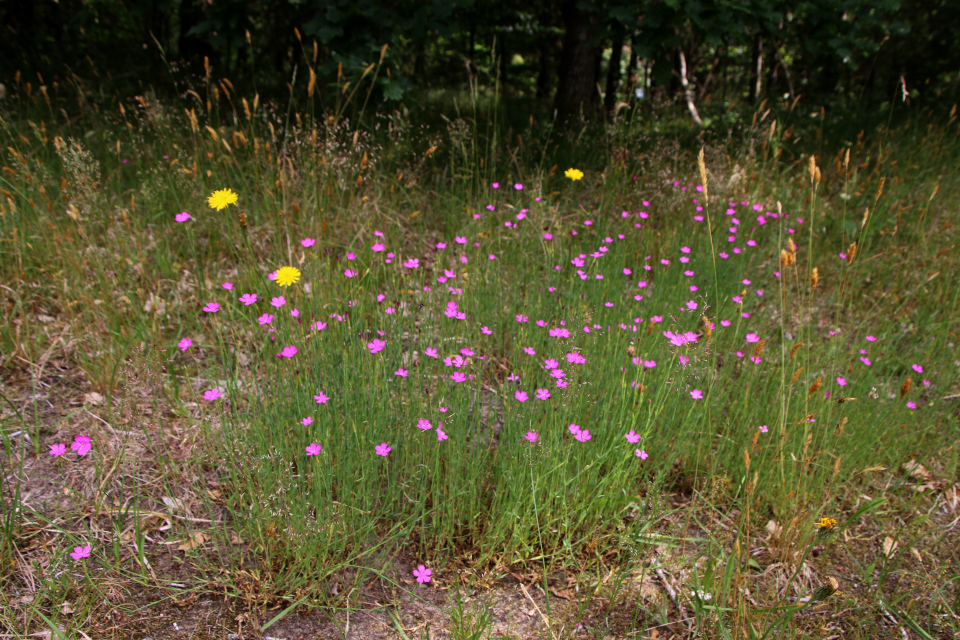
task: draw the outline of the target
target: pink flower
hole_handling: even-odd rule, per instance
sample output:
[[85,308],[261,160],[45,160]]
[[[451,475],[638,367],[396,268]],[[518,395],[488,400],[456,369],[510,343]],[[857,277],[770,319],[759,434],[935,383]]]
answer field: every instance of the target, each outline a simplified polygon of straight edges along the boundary
[[702,391],[698,389],[695,389],[689,393],[693,399],[702,399],[703,395],[702,396]]
[[315,400],[318,404],[325,404],[331,399],[322,391],[320,391],[319,394],[314,396]]
[[455,236],[455,242],[458,244],[466,244],[466,237],[463,237]]
[[418,583],[429,583],[431,580],[432,570],[427,568],[421,564],[418,568],[413,571],[413,575],[415,576]]
[[203,309],[204,312],[211,313],[217,313],[219,310],[219,303],[209,302]]
[[860,359],[864,365],[865,364],[867,366],[871,366],[871,362],[869,358],[861,355]]
[[387,443],[383,442],[375,447],[376,454],[385,457],[392,451],[392,447],[388,446]]
[[447,248],[447,244],[442,242],[438,242],[436,246],[437,249],[440,250]]
[[525,402],[530,398],[526,392],[517,390],[515,393],[515,397],[517,401],[521,402]]
[[529,322],[529,317],[522,314],[519,314],[515,316],[517,322],[520,323],[525,323]]
[[77,455],[82,457],[92,449],[92,445],[90,441],[90,437],[86,435],[77,435],[74,442],[71,444],[71,448],[77,452]]
[[910,409],[916,409],[917,406],[915,402],[911,401],[908,401],[907,403],[907,407]]
[[275,297],[271,299],[271,305],[277,308],[282,307],[286,302],[284,296],[278,296],[280,297]]
[[313,418],[310,416],[307,417],[301,420],[301,424],[304,426],[308,426],[313,423]]
[[301,245],[306,248],[308,248],[314,245],[316,241],[310,238],[306,238],[301,241]]
[[463,382],[467,379],[465,374],[459,371],[455,371],[450,377],[454,383],[459,383]]
[[322,446],[314,442],[309,445],[305,448],[307,456],[313,456],[317,455],[321,452]]
[[538,389],[535,394],[536,398],[539,400],[545,401],[551,397],[551,395],[549,391],[545,389]]
[[410,269],[414,269],[419,267],[419,259],[414,258],[410,259],[403,263],[403,266]]
[[186,221],[191,218],[190,214],[186,212],[178,213],[175,217],[176,222],[181,223]]
[[51,446],[48,454],[53,456],[58,457],[64,454],[66,450],[66,444],[62,443],[58,443]]
[[571,434],[575,434],[580,432],[582,428],[575,424],[571,423],[568,428]]
[[923,368],[921,365],[917,364],[912,364],[912,369],[917,373],[923,373]]
[[380,252],[384,250],[385,246],[383,243],[374,243],[370,249],[374,252]]
[[239,301],[243,302],[245,306],[249,306],[257,302],[257,294],[244,293],[239,299]]
[[283,348],[281,352],[281,355],[286,358],[292,358],[298,352],[296,347],[291,345]]
[[326,323],[319,321],[316,322],[310,325],[312,331],[321,331],[325,329],[327,325]]
[[648,457],[648,455],[646,451],[641,449],[636,449],[635,452],[636,457],[638,457],[642,460],[646,460]]
[[644,361],[644,367],[649,369],[655,367],[657,363],[654,361],[650,360],[648,361]]
[[481,332],[486,335],[492,335],[493,332],[486,326],[482,326],[484,327],[481,327]]
[[436,358],[438,357],[438,350],[435,348],[431,347],[427,347],[425,350],[425,355],[429,357]]
[[371,342],[367,344],[367,348],[370,350],[371,354],[375,354],[383,350],[386,346],[386,342],[375,337]]
[[178,343],[178,347],[183,351],[188,350],[192,345],[192,339],[188,338],[184,338]]
[[208,401],[214,401],[218,399],[224,395],[218,388],[213,388],[213,389],[206,391],[204,395],[204,399]]
[[432,425],[428,419],[420,419],[417,424],[417,428],[424,430],[428,430],[432,428]]
[[[292,317],[297,318],[295,317],[299,317],[300,313],[299,309],[295,308],[293,309],[292,309],[290,313]],[[354,306],[351,303],[350,306]]]
[[837,376],[836,381],[839,386],[846,386],[847,382],[845,378],[843,377],[838,377]]
[[269,314],[264,314],[258,318],[259,325],[267,325],[271,323],[274,317],[273,315]]
[[355,271],[350,269],[346,269],[343,274],[348,278],[352,278],[358,275],[358,272]]
[[403,369],[404,368],[398,368],[398,370],[394,372],[394,375],[401,377],[408,377],[408,371]]
[[[449,437],[446,433],[442,428],[438,427],[436,431],[438,441],[442,442],[443,441],[449,438]],[[441,425],[442,427],[442,422]]]
[[223,284],[222,282],[222,287],[227,290],[231,290],[235,287],[232,283],[228,282],[224,282]]
[[629,431],[624,437],[632,444],[637,444],[640,440],[640,435],[636,434],[634,430]]
[[589,430],[579,430],[574,436],[575,439],[581,442],[585,442],[591,439],[592,437],[590,434]]
[[746,341],[749,343],[755,343],[759,342],[760,338],[754,333],[750,333],[746,335]]
[[90,544],[85,546],[76,546],[70,554],[70,556],[76,560],[80,560],[89,557],[91,552],[91,548]]

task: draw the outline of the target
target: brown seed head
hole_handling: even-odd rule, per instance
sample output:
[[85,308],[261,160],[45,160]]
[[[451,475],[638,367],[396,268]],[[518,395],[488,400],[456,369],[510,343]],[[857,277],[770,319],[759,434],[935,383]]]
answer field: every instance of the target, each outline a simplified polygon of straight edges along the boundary
[[885,183],[885,176],[880,178],[879,184],[875,196],[875,201],[878,201],[882,194]]
[[791,349],[789,360],[790,358],[791,362],[794,359],[797,352],[800,347],[806,343],[802,341],[798,343]]
[[835,435],[838,437],[842,435],[844,431],[846,423],[848,422],[848,418],[844,417],[838,426]]
[[761,339],[757,344],[755,348],[755,357],[759,357],[763,351],[767,342],[766,339]]
[[796,370],[791,379],[790,385],[791,384],[795,384],[798,379],[801,373],[804,369],[804,367],[800,367],[800,368]]
[[814,155],[810,155],[808,159],[808,170],[811,182],[814,182],[816,175],[816,159]]
[[239,216],[239,222],[241,227],[244,228],[247,226],[247,218],[246,213],[240,213]]
[[627,348],[627,352],[628,356],[633,357],[636,355],[636,349],[634,345],[629,345]]
[[912,377],[908,377],[901,386],[900,391],[900,398],[903,399],[910,391],[912,387]]
[[704,150],[702,147],[698,156],[698,168],[700,173],[703,189],[705,199],[709,202],[708,188],[707,177],[704,158]]
[[865,226],[867,222],[869,216],[870,210],[868,209],[870,208],[866,209],[862,219],[861,226],[862,230]]
[[848,266],[852,265],[852,261],[853,262],[856,255],[857,249],[857,243],[853,242],[848,248],[847,253],[847,262]]
[[818,267],[814,267],[812,271],[811,278],[811,288],[815,290],[817,286],[819,281]]
[[822,377],[818,377],[811,385],[808,391],[808,397],[812,396],[820,390],[822,386]]
[[706,315],[702,315],[702,320],[704,327],[704,331],[707,342],[711,340],[713,328],[713,324]]

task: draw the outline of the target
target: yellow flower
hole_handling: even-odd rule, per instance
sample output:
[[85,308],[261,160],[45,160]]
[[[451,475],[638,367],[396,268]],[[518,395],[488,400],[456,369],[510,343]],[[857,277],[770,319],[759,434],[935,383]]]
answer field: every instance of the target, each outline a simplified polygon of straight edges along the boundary
[[277,270],[275,280],[278,285],[285,287],[295,283],[300,279],[301,273],[296,267],[284,266]]
[[213,192],[208,198],[208,203],[210,207],[219,211],[224,209],[231,204],[235,204],[238,199],[238,195],[230,189],[221,189]]
[[832,530],[838,522],[834,519],[826,517],[822,517],[816,524],[816,528],[821,529]]
[[582,179],[584,175],[582,171],[574,168],[570,168],[565,172],[565,176],[573,181],[576,181]]

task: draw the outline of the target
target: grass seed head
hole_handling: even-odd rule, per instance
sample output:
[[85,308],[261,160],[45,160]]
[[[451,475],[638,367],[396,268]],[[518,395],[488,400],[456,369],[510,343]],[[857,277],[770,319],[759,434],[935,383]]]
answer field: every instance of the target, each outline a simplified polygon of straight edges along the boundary
[[698,155],[698,167],[701,178],[704,196],[709,204],[709,200],[707,178],[704,157],[704,150],[702,147]]
[[836,437],[840,437],[843,433],[846,425],[848,421],[848,417],[844,417],[839,424],[835,433]]
[[819,277],[818,268],[814,267],[812,271],[811,278],[811,289],[816,289],[819,281]]
[[805,344],[805,343],[806,342],[802,341],[798,343],[791,349],[790,355],[789,357],[790,361],[794,360],[796,354],[798,350],[801,346]]
[[820,390],[822,386],[822,377],[817,377],[811,385],[808,392],[808,397],[812,396]]
[[762,354],[766,344],[766,339],[761,339],[757,344],[755,348],[755,356],[758,357]]
[[792,384],[796,383],[801,373],[804,369],[804,367],[801,367],[796,370],[791,379],[791,384]]
[[900,389],[900,398],[903,399],[910,391],[912,387],[913,382],[912,381],[912,377],[908,377],[903,383]]
[[849,245],[847,252],[847,262],[848,266],[852,265],[852,261],[853,262],[856,255],[857,249],[857,244],[858,243],[854,242]]

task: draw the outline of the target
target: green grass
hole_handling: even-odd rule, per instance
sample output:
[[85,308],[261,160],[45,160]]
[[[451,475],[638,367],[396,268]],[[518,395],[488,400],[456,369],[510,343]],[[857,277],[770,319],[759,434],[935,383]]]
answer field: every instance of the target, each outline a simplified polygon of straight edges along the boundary
[[[657,627],[710,637],[804,637],[823,622],[801,601],[833,575],[841,581],[842,628],[853,637],[876,637],[895,619],[921,637],[957,633],[956,533],[946,508],[957,471],[957,209],[955,121],[928,114],[898,113],[899,125],[859,139],[822,141],[822,123],[784,110],[734,137],[707,138],[708,200],[698,192],[697,147],[660,135],[641,117],[597,130],[561,131],[535,118],[520,132],[476,107],[447,128],[421,127],[399,115],[317,122],[296,107],[261,106],[251,115],[223,99],[193,126],[180,107],[150,101],[121,111],[81,99],[71,120],[24,94],[0,111],[4,153],[0,190],[4,471],[0,567],[5,592],[31,594],[0,609],[9,634],[61,622],[73,634],[83,616],[60,614],[64,600],[88,613],[117,607],[131,614],[212,592],[244,605],[264,631],[301,609],[335,613],[359,609],[371,584],[418,592],[407,565],[432,567],[435,587],[523,577],[544,592],[541,637],[567,636],[578,621],[596,637]],[[488,612],[465,608],[458,596],[446,618],[456,637],[480,637],[492,623]],[[92,454],[52,459],[47,449],[81,432],[93,436]],[[205,204],[210,192],[227,186],[240,195],[238,204],[218,213]],[[677,603],[637,595],[650,579],[675,585]],[[467,348],[475,353],[460,370],[471,378],[455,384],[442,360]],[[303,271],[298,283],[282,289],[266,276],[285,264]],[[556,571],[573,577],[576,590],[568,608],[551,580]],[[38,474],[67,498],[32,501]],[[824,515],[841,520],[834,536],[817,538],[814,523]],[[569,386],[559,390],[542,363],[557,359]],[[666,331],[698,333],[694,343],[671,347]],[[93,545],[92,558],[77,563],[66,554],[83,543]],[[387,347],[373,355],[366,346],[381,330]],[[582,182],[562,177],[567,165],[585,169]],[[888,554],[864,534],[898,542]],[[572,438],[572,422],[591,432],[586,443]],[[455,301],[465,320],[445,316],[447,301]],[[202,395],[216,386],[227,396],[210,403]],[[550,337],[562,321],[573,337]],[[292,359],[275,355],[289,344],[298,348]],[[570,264],[584,253],[583,279]],[[393,448],[386,458],[373,451],[383,441]],[[781,264],[793,241],[796,263]],[[153,595],[135,606],[137,587]],[[387,624],[409,634],[394,613]],[[821,175],[811,180],[810,151]]]

